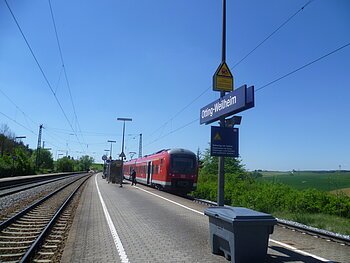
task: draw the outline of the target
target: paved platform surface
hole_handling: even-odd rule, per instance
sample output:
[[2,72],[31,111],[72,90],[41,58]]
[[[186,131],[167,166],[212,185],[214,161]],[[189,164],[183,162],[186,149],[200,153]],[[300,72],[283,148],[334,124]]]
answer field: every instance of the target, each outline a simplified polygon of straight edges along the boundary
[[[223,257],[211,254],[209,243],[209,237],[208,218],[202,214],[207,207],[173,195],[140,185],[134,187],[127,183],[122,188],[114,184],[109,184],[99,175],[91,177],[83,193],[68,239],[61,262],[210,262],[229,262]],[[300,234],[294,234],[289,230],[275,227],[275,231],[269,242],[268,255],[265,262],[305,262],[309,263],[330,262],[346,262],[343,257],[350,259],[350,251],[348,247],[341,249],[339,245],[334,246],[335,254],[342,254],[341,260],[324,261],[328,254],[312,237],[308,237],[299,243]],[[304,255],[299,253],[298,249],[306,248]],[[316,240],[329,246],[334,244]],[[314,253],[319,253],[319,258],[313,257]],[[280,241],[285,242],[281,246]]]

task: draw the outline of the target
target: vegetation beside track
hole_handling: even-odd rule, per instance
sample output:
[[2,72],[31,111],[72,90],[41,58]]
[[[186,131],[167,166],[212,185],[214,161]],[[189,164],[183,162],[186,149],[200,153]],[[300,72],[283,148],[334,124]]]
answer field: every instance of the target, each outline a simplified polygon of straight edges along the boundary
[[[292,220],[304,224],[309,225],[344,234],[350,234],[350,228],[348,223],[350,216],[350,198],[341,192],[333,194],[324,191],[311,188],[300,190],[279,182],[259,180],[256,172],[247,172],[239,160],[231,158],[225,158],[225,204],[233,206],[241,206],[251,208],[258,211],[274,214],[274,216]],[[209,149],[204,154],[202,160],[202,167],[199,174],[197,189],[192,193],[194,197],[215,201],[217,197],[217,170],[218,158],[210,156]]]
[[42,174],[56,172],[66,172],[85,171],[89,170],[94,161],[93,158],[86,155],[77,159],[67,156],[60,158],[56,161],[54,161],[52,153],[47,149],[41,148],[39,152],[39,157],[37,161],[37,150],[30,149],[28,145],[24,145],[23,142],[16,140],[16,135],[12,133],[7,125],[0,124],[0,178],[3,177],[23,175]]

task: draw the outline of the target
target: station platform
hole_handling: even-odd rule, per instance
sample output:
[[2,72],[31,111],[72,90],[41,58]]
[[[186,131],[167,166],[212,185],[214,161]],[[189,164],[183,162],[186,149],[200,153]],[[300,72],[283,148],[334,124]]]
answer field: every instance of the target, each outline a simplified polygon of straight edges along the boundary
[[[102,177],[100,173],[90,178],[82,194],[63,254],[61,262],[208,262],[229,262],[224,257],[211,254],[209,242],[209,228],[208,218],[203,212],[207,206],[141,185],[132,186],[127,182],[121,187],[115,184],[108,184]],[[275,226],[274,234],[270,236],[268,252],[266,262],[306,262],[310,263],[329,262],[337,262],[315,256],[307,252],[303,253],[291,246],[294,242],[292,232]],[[310,247],[310,241],[306,238],[303,242]],[[282,242],[289,242],[290,245]]]

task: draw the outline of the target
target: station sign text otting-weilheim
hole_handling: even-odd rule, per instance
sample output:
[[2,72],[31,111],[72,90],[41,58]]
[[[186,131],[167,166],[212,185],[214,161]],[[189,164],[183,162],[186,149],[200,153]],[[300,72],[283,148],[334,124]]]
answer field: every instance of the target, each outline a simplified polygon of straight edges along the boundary
[[213,122],[217,121],[222,117],[226,117],[240,112],[250,108],[254,107],[254,86],[248,87],[244,85],[239,88],[229,93],[215,101],[200,109],[200,124],[209,124]]

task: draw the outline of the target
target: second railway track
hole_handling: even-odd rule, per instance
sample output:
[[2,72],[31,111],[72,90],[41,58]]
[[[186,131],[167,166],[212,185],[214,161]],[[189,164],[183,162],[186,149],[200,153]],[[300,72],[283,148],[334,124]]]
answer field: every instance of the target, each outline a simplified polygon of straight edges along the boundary
[[59,247],[62,240],[62,235],[67,228],[69,217],[69,213],[63,211],[78,190],[89,177],[85,176],[78,178],[74,181],[67,184],[33,204],[7,219],[0,224],[0,262],[52,262],[51,259],[56,256],[55,252]]

